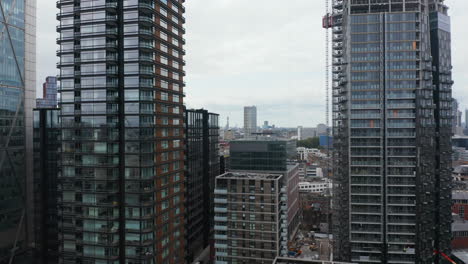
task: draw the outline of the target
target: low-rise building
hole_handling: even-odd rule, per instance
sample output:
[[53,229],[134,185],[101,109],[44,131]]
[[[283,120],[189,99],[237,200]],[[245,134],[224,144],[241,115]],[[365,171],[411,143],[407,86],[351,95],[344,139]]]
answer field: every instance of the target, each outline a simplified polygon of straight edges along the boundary
[[458,215],[453,213],[452,218],[453,219],[452,226],[452,240],[451,245],[452,249],[468,249],[468,221],[467,221]]
[[321,179],[313,181],[303,181],[299,182],[299,192],[321,193],[326,193],[326,192],[331,190],[332,188],[332,181],[326,178],[321,178]]
[[452,194],[452,213],[457,215],[461,218],[465,220],[468,220],[468,191],[453,191]]
[[455,167],[452,173],[452,177],[454,181],[468,181],[468,165],[461,165]]

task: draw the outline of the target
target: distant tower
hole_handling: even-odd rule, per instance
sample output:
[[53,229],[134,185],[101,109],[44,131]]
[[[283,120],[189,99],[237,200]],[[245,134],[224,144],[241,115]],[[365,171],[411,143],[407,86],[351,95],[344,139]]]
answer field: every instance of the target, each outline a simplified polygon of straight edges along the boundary
[[465,112],[465,128],[468,128],[468,109],[466,109]]
[[253,133],[257,132],[257,110],[256,106],[247,106],[245,107],[244,108],[244,130],[245,136],[249,136]]
[[227,117],[227,121],[225,129],[228,130],[230,126],[229,123],[229,117]]

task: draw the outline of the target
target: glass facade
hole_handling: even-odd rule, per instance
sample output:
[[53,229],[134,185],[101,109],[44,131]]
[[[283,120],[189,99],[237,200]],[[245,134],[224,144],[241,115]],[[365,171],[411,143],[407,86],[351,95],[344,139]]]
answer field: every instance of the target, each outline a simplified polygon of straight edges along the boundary
[[186,125],[185,131],[186,141],[185,145],[186,169],[186,215],[187,223],[186,230],[187,260],[190,264],[199,254],[203,249],[210,245],[210,242],[213,238],[213,194],[215,177],[220,174],[219,151],[218,147],[219,133],[218,114],[214,114],[202,109],[198,110],[192,110],[190,109],[185,111]]
[[287,171],[287,160],[293,158],[296,154],[295,149],[296,145],[295,141],[281,140],[261,139],[257,140],[251,139],[253,140],[238,140],[230,142],[230,169],[235,170],[272,171]]
[[[438,63],[432,57],[431,52],[440,47],[431,46],[429,16],[431,10],[444,7],[440,1],[430,1],[430,6],[424,1],[404,2],[388,0],[378,4],[360,3],[356,1],[334,1],[333,67],[332,66],[335,157],[336,194],[335,229],[337,260],[357,262],[392,263],[433,263],[432,249],[447,250],[448,243],[432,245],[430,241],[439,239],[446,230],[436,234],[432,226],[439,222],[449,222],[449,207],[438,207],[451,199],[437,194],[440,189],[449,189],[449,183],[443,180],[447,178],[448,163],[440,164],[440,160],[451,156],[445,152],[435,151],[439,144],[445,145],[451,136],[442,137],[440,133],[450,133],[445,124],[447,120],[434,109],[439,103],[440,94],[432,84],[437,82],[431,71]],[[450,87],[448,86],[443,98],[451,98]],[[450,53],[446,45],[443,52]]]
[[184,193],[183,112],[184,41],[184,0],[121,0],[117,1],[91,0],[72,1],[62,0],[59,4],[60,36],[58,40],[60,58],[62,150],[59,205],[62,263],[181,263],[184,258]]
[[57,195],[57,190],[58,164],[61,144],[60,140],[59,109],[53,108],[47,109],[35,109],[33,119],[34,137],[33,141],[34,145],[34,202],[35,206],[34,215],[35,252],[34,250],[35,263],[39,264],[46,263],[58,263],[58,244]]
[[[30,141],[25,139],[31,134],[32,114],[27,111],[33,106],[29,98],[33,98],[35,93],[30,90],[35,88],[30,73],[26,74],[27,70],[31,70],[35,74],[33,65],[28,63],[33,59],[34,53],[27,55],[26,42],[35,40],[27,37],[34,35],[28,31],[27,26],[34,22],[31,18],[32,14],[26,14],[26,5],[33,7],[33,1],[23,0],[0,0],[0,7],[0,237],[2,237],[0,244],[0,262],[7,261],[13,256],[24,251],[30,241],[27,236],[29,226],[26,215],[26,205],[29,198],[25,195],[29,191],[31,178],[29,176],[32,171],[32,155]],[[35,8],[27,10],[34,11]]]
[[43,98],[40,98],[36,99],[36,107],[39,108],[56,108],[57,106],[57,92],[58,94],[57,85],[57,78],[55,77],[50,76],[46,78],[46,82],[43,85]]

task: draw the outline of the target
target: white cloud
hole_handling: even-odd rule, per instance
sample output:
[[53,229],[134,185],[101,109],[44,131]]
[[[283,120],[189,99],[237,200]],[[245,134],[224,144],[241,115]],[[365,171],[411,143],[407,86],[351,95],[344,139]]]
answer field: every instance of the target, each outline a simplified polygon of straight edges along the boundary
[[[225,120],[226,116],[230,116],[232,124],[242,124],[243,105],[258,105],[259,122],[265,120],[284,126],[313,125],[325,121],[324,60],[324,31],[321,27],[321,18],[324,11],[324,0],[189,0],[186,4],[186,27],[187,73],[186,102],[189,107],[204,108],[221,114],[221,120]],[[468,0],[452,0],[447,2],[452,20],[453,64],[454,68],[454,96],[459,99],[462,111],[468,104],[468,71],[466,65],[468,58],[468,37],[465,26],[466,18],[464,13],[468,8]],[[56,74],[56,38],[55,1],[45,0],[38,0],[38,84],[44,80],[45,76]]]

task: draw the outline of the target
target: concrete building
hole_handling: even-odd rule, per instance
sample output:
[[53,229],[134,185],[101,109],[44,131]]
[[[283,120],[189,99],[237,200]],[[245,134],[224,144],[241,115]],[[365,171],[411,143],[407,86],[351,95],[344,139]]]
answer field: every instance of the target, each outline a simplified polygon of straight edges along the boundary
[[453,191],[452,194],[452,213],[457,215],[462,219],[464,220],[468,220],[468,191]]
[[468,249],[468,221],[467,221],[458,215],[454,214],[453,216],[452,229],[452,236],[451,247],[453,250]]
[[256,106],[245,106],[244,109],[244,131],[245,137],[250,137],[252,134],[257,132],[257,110]]
[[184,118],[183,114],[184,88],[184,37],[184,0],[139,1],[83,1],[58,1],[59,12],[58,41],[59,46],[60,116],[62,139],[59,184],[59,213],[60,263],[158,263],[179,264],[185,261],[185,237]]
[[186,165],[185,176],[186,180],[185,184],[186,226],[186,231],[187,263],[192,263],[197,256],[206,248],[212,244],[213,240],[213,195],[215,181],[215,177],[220,175],[219,143],[219,115],[207,111],[202,109],[197,110],[189,109],[185,111],[185,151]]
[[47,82],[43,83],[43,98],[40,98],[36,99],[36,108],[56,108],[57,106],[57,92],[58,94],[57,85],[57,78],[55,77],[50,76],[46,78],[46,81]]
[[273,264],[352,264],[348,262],[324,261],[318,260],[297,259],[281,257],[279,257],[274,260]]
[[305,180],[305,181],[313,179],[319,179],[323,177],[323,173],[322,168],[318,167],[318,165],[316,164],[301,163],[299,169],[299,176],[301,180]]
[[323,179],[319,179],[311,181],[303,181],[299,182],[299,192],[320,193],[329,193],[331,190],[333,186],[331,180],[330,180],[326,178],[321,178]]
[[259,264],[271,264],[276,257],[287,253],[287,210],[286,199],[287,191],[283,183],[281,174],[269,174],[249,172],[229,172],[216,177],[215,200],[215,246],[216,264],[240,263]]
[[395,0],[365,1],[335,0],[333,4],[333,11],[323,19],[324,26],[333,31],[332,44],[333,129],[334,165],[334,210],[333,231],[335,260],[364,263],[431,263],[435,261],[434,250],[450,255],[451,225],[451,162],[452,94],[450,18],[442,0],[422,0],[400,1]]
[[297,139],[300,140],[304,140],[309,138],[318,137],[322,135],[327,135],[327,126],[324,124],[318,124],[317,127],[308,127],[298,126],[297,131]]
[[234,172],[249,172],[268,173],[283,174],[282,181],[287,190],[287,223],[288,227],[287,231],[288,239],[292,239],[299,228],[300,217],[299,194],[298,190],[299,176],[299,164],[291,163],[287,160],[295,158],[296,141],[292,140],[286,140],[271,138],[265,138],[259,137],[255,139],[245,140],[238,140],[230,142],[230,166],[229,171]]
[[314,156],[323,157],[327,155],[323,153],[318,149],[312,148],[298,147],[297,148],[298,159],[304,161],[309,161],[311,155]]
[[468,165],[461,165],[457,166],[453,169],[452,176],[453,181],[464,181],[468,182]]
[[452,125],[452,131],[454,135],[463,135],[462,118],[462,113],[459,109],[459,104],[457,100],[455,99],[453,99],[452,106],[452,111],[453,116]]
[[34,211],[33,182],[33,109],[35,104],[36,84],[36,0],[10,1],[0,0],[0,152],[0,263],[18,263],[23,260],[23,256],[33,244],[34,239],[33,224],[33,216],[28,214]]

